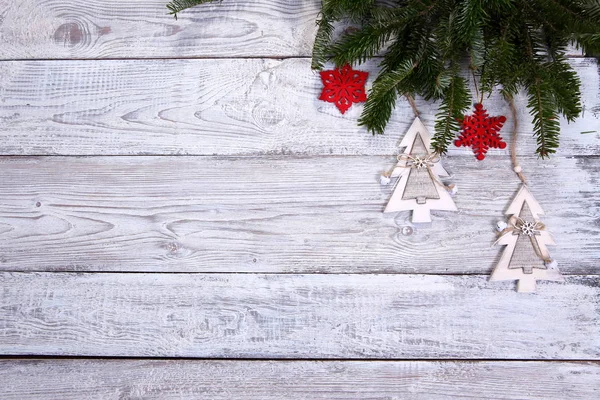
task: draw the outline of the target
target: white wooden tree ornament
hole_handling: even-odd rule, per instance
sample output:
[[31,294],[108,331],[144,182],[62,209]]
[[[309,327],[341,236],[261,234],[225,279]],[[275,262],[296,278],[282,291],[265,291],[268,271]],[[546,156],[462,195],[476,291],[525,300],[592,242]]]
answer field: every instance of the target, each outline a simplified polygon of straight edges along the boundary
[[502,255],[490,278],[490,281],[517,280],[517,292],[534,292],[536,288],[536,280],[565,281],[555,264],[551,259],[546,245],[555,245],[554,240],[541,222],[538,216],[545,213],[524,184],[519,191],[508,208],[505,214],[510,216],[507,228],[503,230],[502,234],[495,244],[507,246]]
[[398,177],[395,189],[384,211],[384,213],[412,210],[412,223],[418,223],[431,222],[430,210],[458,211],[452,198],[438,177],[445,177],[450,176],[439,161],[438,157],[431,148],[429,131],[417,116],[400,144],[400,148],[404,147],[404,152],[398,156],[398,163],[391,174],[391,177]]

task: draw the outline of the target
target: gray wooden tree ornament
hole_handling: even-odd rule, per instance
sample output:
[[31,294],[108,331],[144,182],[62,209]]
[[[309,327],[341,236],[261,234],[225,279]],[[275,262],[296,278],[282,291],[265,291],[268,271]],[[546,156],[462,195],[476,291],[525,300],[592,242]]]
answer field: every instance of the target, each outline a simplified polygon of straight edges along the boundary
[[445,177],[450,176],[439,161],[439,157],[435,154],[431,148],[429,131],[417,116],[399,146],[405,150],[398,157],[398,163],[392,172],[390,177],[398,177],[397,184],[384,212],[412,211],[412,223],[418,223],[431,222],[430,210],[458,211],[452,198],[438,177]]
[[565,281],[552,259],[551,259],[546,245],[556,245],[550,234],[537,216],[544,214],[543,210],[524,184],[519,191],[508,208],[505,214],[510,215],[507,228],[503,230],[502,234],[495,244],[506,246],[501,258],[490,277],[490,281],[517,280],[517,292],[535,292],[537,280]]

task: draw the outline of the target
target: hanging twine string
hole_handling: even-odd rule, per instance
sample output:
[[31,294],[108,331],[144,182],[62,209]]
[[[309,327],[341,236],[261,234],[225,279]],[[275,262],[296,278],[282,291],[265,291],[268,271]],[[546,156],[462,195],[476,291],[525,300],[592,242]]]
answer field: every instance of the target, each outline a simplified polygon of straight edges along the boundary
[[[405,96],[411,107],[415,116],[416,117],[420,117],[420,112],[416,104],[415,100],[413,96],[409,94],[405,94]],[[386,172],[381,175],[386,178],[390,178],[397,165],[394,165]],[[395,188],[399,181],[399,179],[394,186],[394,188]]]
[[516,153],[517,149],[518,123],[518,119],[517,112],[513,98],[511,96],[509,104],[513,118],[513,131],[511,145],[510,150],[510,154],[514,171],[522,182],[523,184],[527,185],[526,178],[522,172],[522,168],[519,163],[517,159]]
[[[534,245],[533,247],[536,254],[546,265],[552,263],[552,259],[548,255],[544,255],[541,251],[536,236],[539,236],[546,228],[542,222],[536,221],[527,221],[517,216],[512,216],[508,222],[508,226],[499,233],[500,238],[506,233],[511,232],[516,235],[521,235],[528,236]],[[512,96],[509,101],[509,104],[513,119],[513,129],[510,150],[510,155],[514,171],[524,185],[528,185],[517,158],[518,119],[517,110]]]
[[471,68],[472,75],[476,96],[477,101],[481,104],[483,101],[483,89],[480,93],[476,77],[474,68],[475,67]]
[[480,105],[481,104],[483,103],[484,92],[483,89],[479,90],[479,86],[477,80],[477,78],[475,72],[476,68],[474,66],[470,67],[472,75],[475,90],[476,94],[476,99]]
[[415,117],[419,117],[420,116],[420,112],[417,107],[415,100],[413,96],[409,94],[404,95],[407,99],[415,115]]

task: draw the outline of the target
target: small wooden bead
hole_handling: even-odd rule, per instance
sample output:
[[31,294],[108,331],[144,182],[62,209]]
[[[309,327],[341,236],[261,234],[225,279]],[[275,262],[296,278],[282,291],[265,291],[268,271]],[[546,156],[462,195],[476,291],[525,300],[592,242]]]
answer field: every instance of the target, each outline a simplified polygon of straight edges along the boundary
[[388,185],[391,181],[391,180],[388,176],[384,175],[381,175],[380,178],[380,184],[383,185]]
[[450,190],[449,192],[452,197],[454,197],[458,192],[458,186],[455,184],[453,184],[449,186]]

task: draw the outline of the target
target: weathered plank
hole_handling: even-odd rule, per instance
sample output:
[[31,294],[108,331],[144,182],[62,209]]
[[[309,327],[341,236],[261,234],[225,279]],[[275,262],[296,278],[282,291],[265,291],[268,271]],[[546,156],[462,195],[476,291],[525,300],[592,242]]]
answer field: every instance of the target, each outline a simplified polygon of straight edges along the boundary
[[325,361],[320,362],[294,361],[214,361],[84,360],[0,360],[0,382],[4,400],[21,400],[54,398],[64,400],[158,399],[162,400],[186,398],[220,400],[342,399],[347,400],[384,399],[395,400],[404,399],[429,400],[470,397],[480,399],[597,399],[600,395],[600,364],[592,362],[495,362]]
[[[166,4],[169,0],[130,0],[125,3],[117,0],[94,0],[83,3],[73,0],[21,0],[17,2],[0,1],[0,59],[130,58],[259,57],[277,57],[310,56],[316,30],[316,21],[322,3],[318,0],[267,0],[248,2],[225,0],[217,5],[208,4],[182,12],[177,20],[167,14]],[[569,54],[580,55],[582,51],[572,48]]]
[[[356,124],[363,105],[356,105],[342,117],[334,105],[317,100],[322,87],[318,74],[311,71],[309,59],[268,60],[254,59],[220,60],[136,60],[9,62],[0,62],[0,155],[116,155],[144,154],[161,155],[262,155],[266,154],[339,155],[394,155],[400,139],[414,118],[406,102],[400,100],[385,135],[374,137]],[[600,85],[597,63],[591,59],[572,59],[572,63],[582,77],[585,113],[575,124],[562,123],[560,156],[600,154]],[[518,100],[521,131],[519,153],[532,155],[536,147],[524,97]],[[496,95],[485,103],[491,114],[510,114],[507,104]],[[432,127],[437,111],[436,105],[418,101],[425,123]],[[470,149],[452,147],[450,154],[470,155]],[[510,117],[502,135],[510,140],[511,121]],[[374,73],[378,70],[372,61],[363,68]],[[491,150],[490,154],[507,154],[507,150]]]
[[111,58],[163,58],[214,57],[285,57],[310,55],[316,29],[315,23],[320,7],[320,0],[289,1],[281,0],[268,0],[248,2],[225,0],[219,5],[206,5],[181,13],[178,20],[169,15],[166,6],[168,0],[94,0],[83,3],[75,0],[22,0],[17,2],[5,1],[0,2],[0,54],[2,59]]
[[157,357],[244,358],[376,358],[389,359],[434,358],[567,359],[600,360],[600,280],[598,275],[568,277],[566,283],[540,282],[537,294],[516,293],[512,283],[491,283],[483,276],[358,275],[170,274],[0,273],[0,355],[55,355]]
[[[0,157],[0,270],[219,272],[331,272],[354,273],[381,272],[458,274],[489,274],[502,250],[491,245],[496,238],[494,227],[520,185],[507,160],[490,157],[479,163],[472,157],[449,157],[444,161],[460,191],[455,200],[460,213],[434,212],[431,226],[416,226],[412,233],[401,230],[410,225],[408,212],[382,214],[393,188],[380,186],[377,174],[393,165],[395,158],[378,156],[297,158],[280,156],[255,158],[179,157],[44,157],[38,158]],[[523,159],[531,190],[547,212],[544,220],[559,245],[549,248],[565,274],[600,274],[600,189],[600,161],[599,157],[542,160]]]

